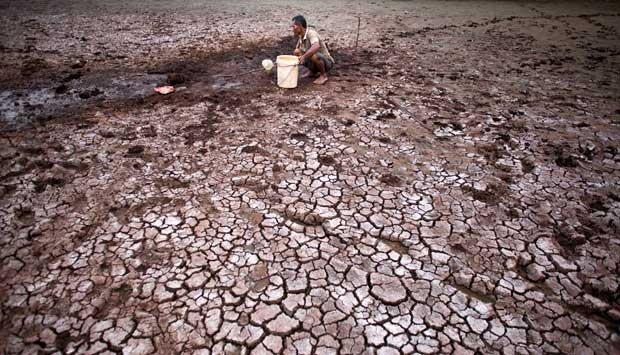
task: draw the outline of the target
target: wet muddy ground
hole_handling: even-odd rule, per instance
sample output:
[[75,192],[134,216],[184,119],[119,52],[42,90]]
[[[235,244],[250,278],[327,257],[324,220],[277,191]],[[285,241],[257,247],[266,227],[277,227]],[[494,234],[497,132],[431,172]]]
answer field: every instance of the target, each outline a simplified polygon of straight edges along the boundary
[[[620,352],[620,143],[620,5],[613,3],[372,1],[367,3],[326,1],[306,2],[126,2],[0,1],[0,275],[0,353],[173,354],[340,354],[495,353],[614,354]],[[291,52],[290,17],[303,13],[328,41],[337,64],[325,87],[302,78],[297,89],[278,89],[274,72],[255,71],[263,59]],[[154,85],[174,84],[177,92],[163,97],[153,92]],[[358,16],[361,24],[358,48],[355,44]]]

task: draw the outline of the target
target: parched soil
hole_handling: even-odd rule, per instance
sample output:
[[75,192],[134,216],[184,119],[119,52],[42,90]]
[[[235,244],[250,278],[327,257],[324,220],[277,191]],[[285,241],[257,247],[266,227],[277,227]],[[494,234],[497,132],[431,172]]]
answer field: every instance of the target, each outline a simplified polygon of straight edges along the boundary
[[[0,1],[0,353],[169,354],[515,354],[615,354],[620,352],[620,6],[617,2],[335,1],[76,1]],[[303,13],[326,39],[336,63],[327,85],[319,86],[302,77],[296,89],[277,88],[276,71],[262,71],[260,61],[293,51],[290,18]],[[175,93],[159,96],[153,87],[173,84]]]

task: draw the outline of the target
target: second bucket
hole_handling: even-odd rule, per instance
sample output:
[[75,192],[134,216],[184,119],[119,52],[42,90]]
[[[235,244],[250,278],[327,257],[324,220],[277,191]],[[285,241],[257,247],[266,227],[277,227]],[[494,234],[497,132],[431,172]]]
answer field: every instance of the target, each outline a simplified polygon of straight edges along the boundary
[[277,83],[279,87],[286,88],[293,88],[297,87],[298,77],[298,67],[299,59],[297,56],[289,55],[281,55],[276,57],[277,73]]

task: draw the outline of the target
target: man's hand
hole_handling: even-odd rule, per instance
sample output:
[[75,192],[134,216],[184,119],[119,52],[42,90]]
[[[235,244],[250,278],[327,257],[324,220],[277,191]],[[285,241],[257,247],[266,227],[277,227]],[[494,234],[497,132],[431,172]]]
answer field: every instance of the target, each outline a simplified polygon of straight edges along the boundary
[[302,55],[297,59],[299,59],[298,63],[301,64],[303,64],[305,61],[305,57],[306,56]]

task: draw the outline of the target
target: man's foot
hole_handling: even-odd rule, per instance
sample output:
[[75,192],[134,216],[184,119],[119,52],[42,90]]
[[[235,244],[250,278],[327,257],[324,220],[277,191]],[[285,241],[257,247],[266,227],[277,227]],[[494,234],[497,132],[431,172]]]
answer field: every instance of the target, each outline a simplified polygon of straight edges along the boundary
[[314,82],[315,84],[322,85],[324,84],[328,81],[328,77],[325,75],[320,75]]

